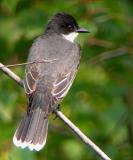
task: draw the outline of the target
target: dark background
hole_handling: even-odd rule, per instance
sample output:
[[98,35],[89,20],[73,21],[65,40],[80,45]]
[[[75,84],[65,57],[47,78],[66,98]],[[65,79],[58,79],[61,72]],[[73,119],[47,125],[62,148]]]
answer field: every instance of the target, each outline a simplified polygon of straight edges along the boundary
[[[86,28],[92,33],[88,34],[83,34],[78,37],[77,42],[81,44],[83,53],[78,74],[71,89],[61,105],[62,112],[66,115],[89,137],[114,160],[133,160],[133,0],[68,0],[64,1],[58,0],[45,1],[41,0],[0,0],[0,61],[5,64],[25,63],[27,57],[29,48],[34,40],[38,35],[42,34],[49,18],[57,12],[62,11],[68,12],[74,16],[82,27]],[[27,101],[25,95],[24,90],[20,87],[12,80],[0,71],[0,159],[3,160],[64,160],[97,160],[99,159],[95,153],[88,147],[80,141],[64,123],[58,119],[54,120],[54,115],[51,114],[48,138],[45,148],[39,152],[33,152],[16,148],[12,143],[12,139],[17,125],[26,110]],[[24,71],[24,66],[20,67],[10,68],[23,79]]]

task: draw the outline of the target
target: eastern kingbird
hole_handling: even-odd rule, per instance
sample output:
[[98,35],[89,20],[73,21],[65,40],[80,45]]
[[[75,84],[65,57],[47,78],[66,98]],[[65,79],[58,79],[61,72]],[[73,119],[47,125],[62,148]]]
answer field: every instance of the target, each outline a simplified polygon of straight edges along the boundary
[[[47,27],[42,36],[38,37],[34,42],[29,52],[28,60],[27,61],[29,64],[26,66],[25,73],[24,85],[25,91],[29,101],[27,111],[24,117],[20,123],[17,129],[13,138],[14,144],[18,147],[24,148],[27,147],[31,150],[35,150],[38,151],[42,149],[46,142],[47,137],[48,123],[48,118],[51,113],[58,105],[66,95],[71,86],[77,72],[80,60],[80,46],[73,41],[78,35],[80,33],[85,33],[89,32],[86,29],[80,28],[75,19],[71,15],[64,13],[58,13],[52,17],[52,18],[48,23]],[[38,63],[41,60],[47,60],[51,60],[51,62]],[[29,63],[35,61],[36,63]]]

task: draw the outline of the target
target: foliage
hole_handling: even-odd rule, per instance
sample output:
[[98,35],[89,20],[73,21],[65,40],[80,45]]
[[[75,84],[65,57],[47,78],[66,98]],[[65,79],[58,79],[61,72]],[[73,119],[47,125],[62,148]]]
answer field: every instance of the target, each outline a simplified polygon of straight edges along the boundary
[[[73,15],[78,21],[80,25],[89,29],[91,34],[87,35],[81,35],[77,41],[81,44],[83,53],[79,71],[74,83],[69,93],[64,100],[62,104],[61,111],[65,114],[85,133],[109,155],[112,159],[119,160],[131,160],[133,156],[133,82],[133,28],[133,0],[116,0],[112,1],[108,0],[69,0],[65,1],[57,0],[46,1],[38,0],[0,0],[0,61],[5,64],[21,63],[26,61],[29,48],[31,46],[33,39],[42,33],[46,25],[49,18],[55,13],[61,11],[67,12]],[[57,119],[53,121],[53,116],[51,116],[48,139],[47,144],[43,150],[37,153],[26,150],[18,149],[12,144],[12,137],[18,122],[19,122],[26,109],[27,104],[24,92],[20,87],[1,72],[0,73],[0,159],[5,160],[9,159],[14,160],[22,160],[20,159],[31,160],[63,159],[70,160],[94,160],[99,159],[91,149],[89,149],[80,141],[73,134],[65,125],[64,123]],[[24,67],[11,68],[17,74],[23,77],[24,73]]]

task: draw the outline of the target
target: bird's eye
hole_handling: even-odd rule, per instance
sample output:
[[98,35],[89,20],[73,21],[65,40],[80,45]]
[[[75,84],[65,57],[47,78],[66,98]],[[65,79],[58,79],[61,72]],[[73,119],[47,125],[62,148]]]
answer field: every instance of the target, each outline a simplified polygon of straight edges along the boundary
[[74,30],[74,26],[71,24],[64,24],[66,25],[62,25],[62,28],[66,29],[71,32]]
[[74,26],[70,24],[66,27],[71,31],[73,31],[74,30]]
[[72,29],[70,28],[72,28],[74,27],[70,24],[69,23],[68,28]]

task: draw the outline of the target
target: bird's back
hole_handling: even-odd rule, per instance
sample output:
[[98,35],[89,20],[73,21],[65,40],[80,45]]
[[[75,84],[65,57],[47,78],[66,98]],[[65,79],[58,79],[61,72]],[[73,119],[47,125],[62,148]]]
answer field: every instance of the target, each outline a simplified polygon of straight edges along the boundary
[[[76,68],[79,62],[80,58],[80,52],[79,45],[75,43],[72,43],[60,36],[56,35],[52,36],[48,36],[48,37],[44,35],[44,36],[39,37],[33,44],[30,50],[30,53],[28,58],[28,62],[31,62],[36,60],[40,61],[41,60],[51,60],[51,62],[38,63],[35,65],[39,67],[39,73],[43,76],[47,75],[56,76],[59,74],[65,74],[65,72],[70,71]],[[27,67],[28,68],[29,64]]]

